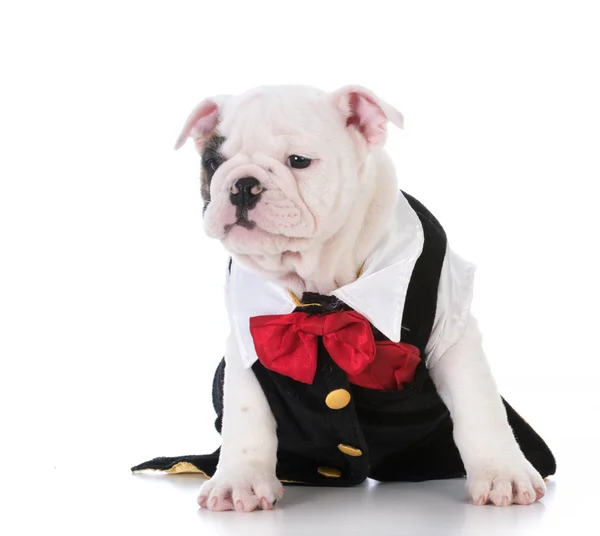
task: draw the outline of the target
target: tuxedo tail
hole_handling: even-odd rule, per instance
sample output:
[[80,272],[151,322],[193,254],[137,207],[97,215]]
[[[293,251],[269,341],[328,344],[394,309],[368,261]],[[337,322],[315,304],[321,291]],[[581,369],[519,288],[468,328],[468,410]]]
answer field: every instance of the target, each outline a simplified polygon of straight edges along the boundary
[[135,473],[146,471],[157,471],[169,474],[200,474],[208,478],[212,477],[215,473],[219,457],[219,449],[213,453],[206,455],[192,455],[173,457],[158,457],[142,463],[131,468],[131,471]]

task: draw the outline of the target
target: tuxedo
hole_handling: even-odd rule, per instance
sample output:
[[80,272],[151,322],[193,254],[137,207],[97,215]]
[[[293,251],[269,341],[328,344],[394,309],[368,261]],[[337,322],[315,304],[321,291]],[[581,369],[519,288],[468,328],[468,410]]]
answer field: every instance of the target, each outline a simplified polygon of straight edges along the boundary
[[[226,299],[229,317],[243,363],[254,372],[278,425],[277,477],[287,483],[328,486],[352,486],[370,478],[382,481],[417,481],[465,476],[465,470],[452,436],[452,420],[431,379],[429,370],[461,336],[467,323],[472,297],[474,266],[456,255],[448,246],[445,232],[439,222],[419,201],[401,191],[387,232],[365,263],[357,280],[326,295],[306,292],[300,297],[231,261],[227,270]],[[551,451],[534,429],[503,399],[510,426],[523,453],[543,477],[555,473],[556,465]],[[152,469],[172,472],[201,472],[210,477],[216,470],[220,450],[207,455],[158,458],[136,466],[133,471]],[[217,369],[213,384],[213,404],[217,415],[216,426],[220,432],[223,412],[223,382],[226,365],[223,359]]]

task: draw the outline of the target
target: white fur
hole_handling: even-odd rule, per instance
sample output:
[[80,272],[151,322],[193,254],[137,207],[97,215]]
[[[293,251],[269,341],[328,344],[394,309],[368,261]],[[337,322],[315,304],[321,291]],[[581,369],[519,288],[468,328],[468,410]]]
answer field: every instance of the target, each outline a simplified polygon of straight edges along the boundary
[[482,347],[482,338],[474,318],[470,316],[464,334],[458,342],[449,348],[429,371],[440,396],[450,411],[454,427],[454,438],[467,472],[467,487],[472,500],[477,504],[485,504],[489,501],[498,506],[514,503],[529,504],[545,494],[545,485],[541,477],[520,450],[507,420],[507,416]]
[[251,511],[257,508],[270,509],[283,494],[283,487],[275,476],[277,445],[276,424],[264,394],[252,370],[243,366],[234,336],[230,335],[227,340],[225,356],[224,410],[222,428],[222,446],[218,468],[214,476],[203,485],[198,500],[199,504],[212,510],[228,510]]
[[[221,240],[237,262],[301,295],[304,289],[326,294],[356,279],[359,268],[381,238],[392,210],[397,186],[393,167],[383,148],[387,119],[401,127],[402,114],[361,87],[349,87],[330,94],[309,87],[284,87],[259,88],[239,96],[205,100],[191,114],[176,145],[180,145],[191,135],[200,149],[214,127],[226,140],[221,149],[228,159],[215,173],[211,186],[211,201],[204,216],[207,234]],[[466,468],[468,490],[475,504],[531,503],[544,494],[543,480],[520,451],[511,430],[482,348],[481,338],[474,319],[470,318],[461,338],[432,363],[431,375],[440,394],[450,411],[454,424],[455,440]],[[284,492],[275,475],[277,443],[275,419],[252,371],[244,367],[233,336],[227,342],[224,394],[223,443],[217,473],[202,488],[198,503],[213,510],[271,508]],[[223,229],[236,218],[228,197],[235,181],[249,173],[258,178],[266,191],[250,214],[257,227],[249,230],[236,225],[229,233]],[[285,162],[291,153],[316,159],[307,170],[292,170]]]

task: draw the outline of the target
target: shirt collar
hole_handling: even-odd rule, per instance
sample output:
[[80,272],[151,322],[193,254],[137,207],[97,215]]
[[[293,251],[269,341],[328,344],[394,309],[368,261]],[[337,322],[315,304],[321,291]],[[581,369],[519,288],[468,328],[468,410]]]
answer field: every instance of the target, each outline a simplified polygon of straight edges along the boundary
[[331,293],[365,317],[390,340],[399,342],[404,305],[407,291],[415,264],[422,251],[424,241],[422,226],[418,217],[403,195],[399,194],[394,213],[384,237],[364,264],[362,275],[353,282],[337,289]]
[[[365,261],[360,277],[353,282],[337,289],[331,293],[366,318],[389,339],[396,342],[400,342],[402,318],[407,291],[415,264],[422,251],[424,239],[420,220],[404,196],[399,192],[393,216],[383,237],[372,253]],[[294,311],[296,304],[286,289],[238,265],[233,264],[227,286],[227,304],[233,331],[238,341],[242,359],[246,366],[251,366],[257,358],[249,328],[249,317],[262,315],[285,314]]]

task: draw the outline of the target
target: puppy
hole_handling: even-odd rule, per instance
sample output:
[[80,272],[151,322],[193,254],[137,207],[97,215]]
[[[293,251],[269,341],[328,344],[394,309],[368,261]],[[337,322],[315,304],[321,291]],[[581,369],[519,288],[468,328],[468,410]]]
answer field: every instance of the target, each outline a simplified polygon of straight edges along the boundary
[[358,484],[368,477],[380,480],[421,480],[467,476],[467,490],[474,504],[531,504],[545,495],[543,477],[555,471],[554,458],[541,438],[499,395],[483,351],[478,325],[469,312],[474,267],[449,249],[442,226],[420,202],[399,190],[393,164],[383,148],[388,123],[403,127],[403,115],[364,87],[352,86],[330,93],[303,86],[260,87],[237,96],[222,96],[205,99],[190,113],[175,147],[179,148],[191,137],[202,158],[201,190],[204,203],[205,234],[221,241],[232,257],[227,268],[226,299],[231,327],[224,358],[215,377],[214,400],[223,444],[214,455],[157,460],[185,461],[212,477],[202,486],[198,504],[215,511],[269,509],[284,495],[281,481],[308,485],[345,486]]

